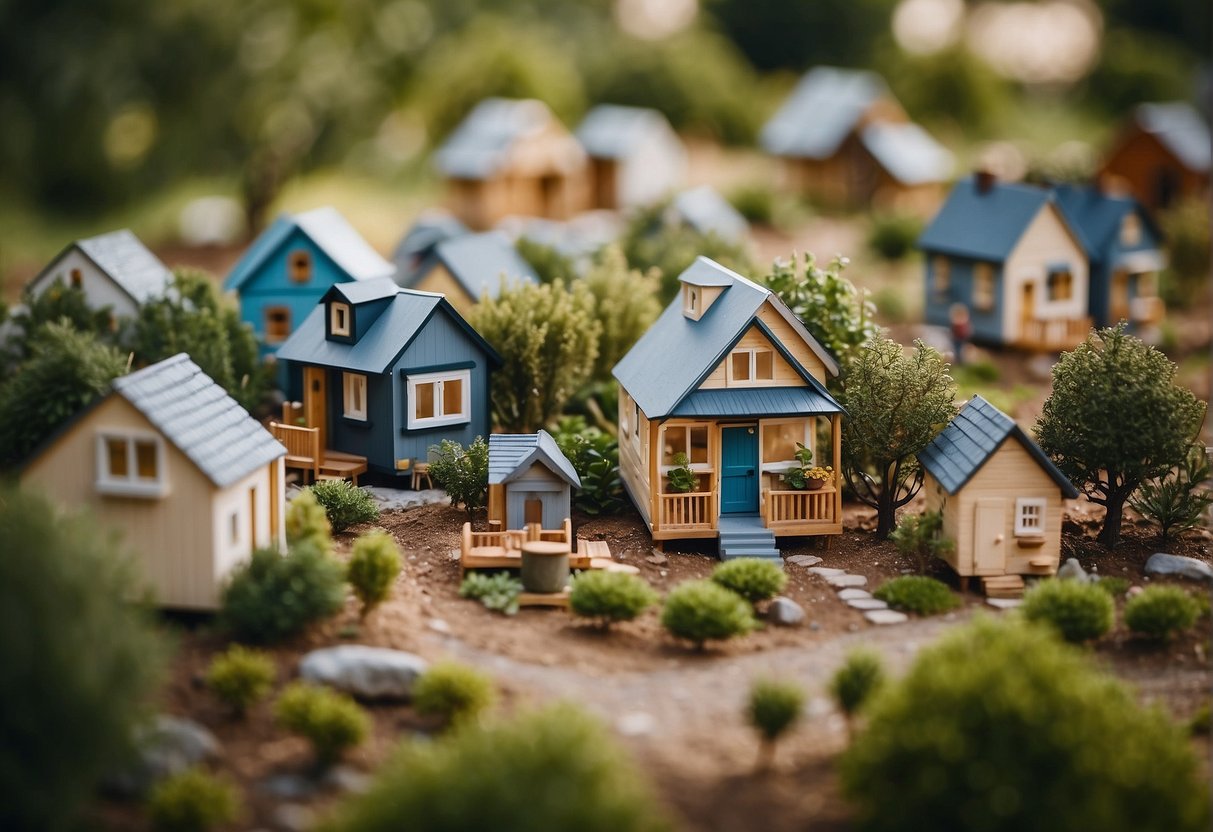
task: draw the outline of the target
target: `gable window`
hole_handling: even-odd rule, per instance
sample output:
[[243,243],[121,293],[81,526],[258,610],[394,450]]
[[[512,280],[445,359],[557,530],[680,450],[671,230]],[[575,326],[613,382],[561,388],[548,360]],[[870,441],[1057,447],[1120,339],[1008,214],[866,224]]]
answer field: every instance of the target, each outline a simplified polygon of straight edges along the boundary
[[932,292],[938,298],[946,298],[950,288],[950,262],[945,255],[936,255],[932,262]]
[[288,307],[282,306],[273,306],[265,308],[265,340],[269,343],[279,343],[285,340],[290,334],[290,311]]
[[407,427],[411,429],[463,423],[470,421],[470,370],[425,374],[406,377],[408,402]]
[[1124,216],[1121,223],[1120,232],[1120,241],[1123,246],[1136,246],[1140,244],[1142,234],[1141,221],[1139,216],[1135,213],[1129,213]]
[[993,265],[985,262],[981,262],[974,265],[973,278],[973,288],[972,295],[974,308],[983,311],[989,311],[993,309],[995,304],[995,283]]
[[367,379],[365,375],[346,372],[343,375],[343,415],[347,418],[362,421],[367,421]]
[[662,456],[661,461],[664,471],[677,465],[675,461],[679,454],[686,454],[691,467],[696,470],[710,470],[709,443],[709,426],[705,424],[686,424],[682,425],[668,425],[662,428]]
[[1040,536],[1044,534],[1046,499],[1042,498],[1020,498],[1016,500],[1014,532],[1016,536]]
[[774,354],[772,350],[763,348],[741,348],[733,351],[729,358],[728,373],[728,382],[733,383],[750,383],[764,381],[770,381],[774,379]]
[[1073,296],[1073,280],[1071,270],[1067,267],[1055,267],[1049,271],[1047,278],[1047,289],[1049,301],[1063,301],[1070,300]]
[[98,476],[96,484],[98,492],[123,496],[159,497],[165,495],[167,484],[163,469],[161,443],[155,435],[111,432],[102,432],[97,435],[96,446]]
[[81,269],[75,268],[70,270],[69,278],[71,287],[78,289],[82,288],[83,280]]
[[336,302],[332,302],[329,306],[330,312],[330,334],[336,336],[349,336],[351,333],[350,322],[350,310],[348,304]]
[[310,253],[305,250],[297,250],[290,253],[288,260],[289,266],[289,276],[292,281],[298,283],[306,283],[312,278],[312,261]]

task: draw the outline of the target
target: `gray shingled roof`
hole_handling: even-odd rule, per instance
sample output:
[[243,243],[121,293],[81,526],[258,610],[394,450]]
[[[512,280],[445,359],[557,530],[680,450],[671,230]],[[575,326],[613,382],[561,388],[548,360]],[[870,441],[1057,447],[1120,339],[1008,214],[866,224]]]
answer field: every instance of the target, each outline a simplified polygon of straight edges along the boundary
[[731,388],[698,390],[690,394],[676,407],[671,415],[681,417],[704,418],[718,418],[760,415],[766,417],[832,414],[843,412],[841,405],[813,380],[812,385],[807,387],[773,387]]
[[163,296],[171,284],[172,278],[170,270],[127,228],[79,241],[74,244],[124,291],[140,304]]
[[718,192],[710,186],[706,185],[679,193],[671,202],[670,210],[676,218],[698,233],[705,235],[713,233],[726,240],[739,241],[745,238],[749,231],[749,224],[741,214]]
[[112,388],[143,415],[218,487],[226,487],[285,454],[286,449],[183,352],[172,357],[115,380]]
[[420,273],[428,270],[434,261],[434,249],[443,240],[469,233],[469,229],[459,220],[447,212],[434,210],[422,213],[408,229],[397,245],[392,257],[397,268],[396,281],[404,287]]
[[1144,103],[1135,109],[1135,118],[1141,129],[1153,135],[1174,154],[1177,159],[1192,171],[1205,172],[1210,170],[1212,154],[1209,127],[1196,110],[1185,102]]
[[1077,490],[1049,459],[1034,441],[1009,417],[980,396],[974,396],[952,421],[918,456],[919,462],[940,484],[950,496],[956,494],[994,454],[1010,436],[1016,439],[1058,485],[1065,497],[1073,499],[1078,496]]
[[912,123],[881,122],[867,125],[861,132],[861,141],[863,145],[889,175],[904,185],[914,185],[946,181],[950,176],[954,161],[953,155],[920,126]]
[[580,481],[572,464],[561,451],[553,438],[543,429],[533,434],[491,434],[489,440],[488,481],[490,485],[506,483],[525,473],[534,463],[540,463],[574,487],[580,489]]
[[1066,184],[1055,187],[1054,194],[1056,201],[1070,225],[1082,242],[1089,257],[1095,260],[1102,259],[1118,235],[1124,218],[1128,213],[1136,213],[1156,238],[1162,237],[1151,217],[1132,196],[1103,193],[1098,186]]
[[489,98],[478,103],[435,153],[435,162],[441,172],[450,177],[465,179],[484,179],[495,173],[506,160],[514,143],[527,134],[543,129],[555,117],[543,102],[533,99],[516,100],[500,98]]
[[638,342],[613,368],[613,376],[635,400],[648,419],[670,416],[720,362],[755,321],[762,304],[768,301],[801,336],[822,361],[831,375],[837,375],[838,365],[825,349],[808,333],[803,324],[773,293],[707,258],[699,257],[682,275],[688,282],[728,280],[727,287],[696,322],[683,315],[681,298],[675,298]]
[[517,281],[532,283],[536,280],[533,269],[519,254],[507,236],[499,230],[453,237],[438,244],[435,250],[435,258],[442,263],[472,298],[478,300],[485,295],[493,299],[499,295],[503,275],[510,282]]
[[826,159],[832,156],[872,104],[887,93],[887,88],[880,76],[872,72],[850,70],[821,66],[811,70],[803,76],[790,96],[763,128],[760,137],[760,144],[769,153],[780,156]]
[[657,110],[609,104],[602,104],[593,108],[576,129],[575,134],[590,156],[605,159],[622,159],[634,152],[646,142],[672,130],[665,116]]
[[975,177],[969,177],[956,183],[944,204],[918,240],[919,249],[930,252],[939,252],[1001,263],[1011,252],[1040,210],[1054,198],[1049,191],[1032,185],[994,181],[985,193],[979,190]]

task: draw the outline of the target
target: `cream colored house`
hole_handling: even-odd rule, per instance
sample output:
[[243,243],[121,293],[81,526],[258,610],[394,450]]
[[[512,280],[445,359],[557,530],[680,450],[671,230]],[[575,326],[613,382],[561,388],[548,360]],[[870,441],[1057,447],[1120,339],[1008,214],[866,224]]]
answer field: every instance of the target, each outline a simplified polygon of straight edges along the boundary
[[255,548],[277,547],[284,538],[284,447],[183,353],[115,380],[112,391],[84,411],[30,459],[20,477],[23,487],[42,491],[65,510],[88,509],[103,527],[120,532],[124,544],[134,555],[160,607],[203,610],[217,609],[223,582],[234,567],[246,561]]

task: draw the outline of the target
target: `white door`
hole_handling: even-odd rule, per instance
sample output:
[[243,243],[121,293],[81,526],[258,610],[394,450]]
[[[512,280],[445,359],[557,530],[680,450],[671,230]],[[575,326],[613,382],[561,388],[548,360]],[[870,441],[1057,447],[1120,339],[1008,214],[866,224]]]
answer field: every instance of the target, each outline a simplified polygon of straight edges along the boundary
[[1007,544],[1005,538],[1006,523],[1005,512],[1005,500],[998,498],[984,498],[977,500],[975,510],[974,539],[973,555],[975,575],[1000,575],[1005,573]]

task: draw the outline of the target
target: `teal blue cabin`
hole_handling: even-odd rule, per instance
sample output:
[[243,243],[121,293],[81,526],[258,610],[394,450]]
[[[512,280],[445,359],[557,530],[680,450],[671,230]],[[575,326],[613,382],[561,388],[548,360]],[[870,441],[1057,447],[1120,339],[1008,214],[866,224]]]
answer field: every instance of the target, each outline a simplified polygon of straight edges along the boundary
[[[440,294],[401,289],[388,277],[373,280],[333,284],[295,331],[278,349],[278,358],[300,374],[303,384],[303,425],[296,426],[319,432],[317,442],[323,457],[363,464],[372,472],[402,476],[428,457],[429,448],[447,438],[465,445],[490,432],[490,375],[501,359]],[[329,468],[321,461],[316,470]]]

